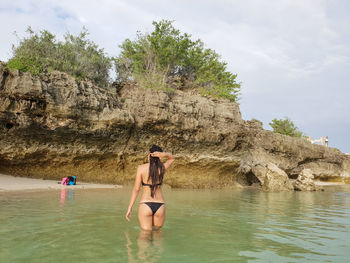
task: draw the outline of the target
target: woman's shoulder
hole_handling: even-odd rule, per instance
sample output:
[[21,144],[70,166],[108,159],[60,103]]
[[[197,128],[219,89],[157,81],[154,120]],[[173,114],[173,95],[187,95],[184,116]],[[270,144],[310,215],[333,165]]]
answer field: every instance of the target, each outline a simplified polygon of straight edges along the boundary
[[145,170],[143,169],[148,169],[149,167],[149,163],[144,163],[146,164],[140,164],[138,167],[138,169]]

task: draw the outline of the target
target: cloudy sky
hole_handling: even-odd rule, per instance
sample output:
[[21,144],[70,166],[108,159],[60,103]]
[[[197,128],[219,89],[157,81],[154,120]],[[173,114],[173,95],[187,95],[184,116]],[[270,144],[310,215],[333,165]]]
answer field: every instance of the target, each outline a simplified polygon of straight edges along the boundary
[[314,138],[329,136],[329,145],[350,153],[350,120],[348,116],[350,108],[350,1],[346,0],[218,0],[214,1],[202,0],[101,0],[97,1],[75,0],[46,1],[42,0],[0,0],[0,60],[7,61],[11,54],[11,44],[17,43],[14,31],[20,36],[25,36],[25,30],[29,25],[35,30],[47,29],[61,38],[66,31],[76,34],[85,26],[90,31],[90,38],[112,56],[119,55],[119,46],[127,37],[133,39],[137,30],[144,32],[152,32],[152,21],[158,21],[162,19],[175,20],[174,25],[182,31],[192,34],[194,39],[200,38],[207,46],[218,52],[227,63],[230,71],[238,74],[238,79],[242,84],[240,106],[243,118],[247,120],[254,118],[261,120],[267,130],[272,128],[267,124],[274,118],[289,117],[300,130]]

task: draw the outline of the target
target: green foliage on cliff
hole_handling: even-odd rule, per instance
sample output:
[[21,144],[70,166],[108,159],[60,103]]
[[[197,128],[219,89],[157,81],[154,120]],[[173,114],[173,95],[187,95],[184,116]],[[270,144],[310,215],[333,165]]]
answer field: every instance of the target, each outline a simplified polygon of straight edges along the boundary
[[298,129],[292,121],[287,117],[283,118],[285,119],[278,119],[274,118],[269,125],[273,128],[273,132],[282,134],[287,135],[294,137],[302,137],[303,133],[300,131]]
[[19,39],[19,44],[12,47],[13,56],[7,63],[7,67],[31,72],[34,76],[49,73],[54,70],[66,72],[79,80],[86,78],[101,86],[107,86],[109,82],[109,71],[114,60],[118,82],[133,80],[145,87],[172,91],[178,88],[187,88],[196,89],[204,96],[226,98],[232,101],[237,101],[241,86],[236,80],[237,75],[227,71],[227,64],[221,61],[219,55],[213,50],[204,48],[202,40],[192,40],[191,35],[181,32],[172,25],[172,21],[164,20],[158,22],[153,22],[154,30],[150,33],[143,34],[138,32],[135,40],[126,39],[122,44],[119,56],[115,58],[110,58],[93,42],[87,39],[88,33],[85,28],[77,36],[67,33],[62,41],[58,41],[55,35],[46,30],[34,32],[29,26],[27,30],[28,36]]
[[147,33],[143,34],[138,32],[135,40],[126,39],[120,47],[121,51],[120,55],[115,59],[115,65],[119,81],[134,80],[143,84],[145,87],[167,89],[185,85],[198,89],[201,94],[210,96],[227,98],[233,101],[237,101],[240,89],[240,84],[236,82],[236,75],[227,70],[227,63],[220,61],[220,56],[213,50],[204,48],[204,43],[200,40],[191,41],[191,35],[185,33],[183,34],[172,25],[172,21],[163,20],[159,22],[153,22],[154,30],[152,33]]
[[18,46],[12,46],[13,56],[7,63],[7,67],[31,72],[34,76],[43,73],[48,73],[54,70],[65,71],[79,80],[86,78],[95,82],[95,83],[103,86],[108,84],[109,78],[109,71],[112,65],[111,59],[106,56],[103,49],[101,49],[94,43],[87,39],[88,33],[85,28],[77,36],[67,33],[64,37],[64,41],[57,41],[56,36],[45,29],[36,34],[29,26],[27,32],[29,36],[21,39]]

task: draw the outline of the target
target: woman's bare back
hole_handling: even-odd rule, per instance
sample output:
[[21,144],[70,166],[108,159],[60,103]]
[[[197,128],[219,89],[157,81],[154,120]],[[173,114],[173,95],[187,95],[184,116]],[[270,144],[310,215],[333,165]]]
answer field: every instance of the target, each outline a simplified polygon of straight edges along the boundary
[[[151,187],[150,187],[146,185],[142,187],[142,193],[140,201],[140,203],[149,202],[155,202],[164,203],[164,198],[162,193],[161,186],[157,186],[155,190],[154,196],[152,199],[151,194]],[[149,175],[149,163],[147,163],[139,166],[141,173],[142,182],[146,184],[152,184],[152,182],[150,181],[148,181]]]

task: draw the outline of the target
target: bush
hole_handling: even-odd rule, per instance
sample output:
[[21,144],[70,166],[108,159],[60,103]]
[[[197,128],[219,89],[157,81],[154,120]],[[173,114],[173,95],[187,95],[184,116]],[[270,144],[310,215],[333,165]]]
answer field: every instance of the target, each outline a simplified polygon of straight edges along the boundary
[[31,72],[34,75],[38,75],[48,73],[54,70],[66,72],[79,80],[86,78],[95,82],[96,84],[104,86],[108,84],[109,80],[109,70],[112,66],[111,59],[106,56],[103,49],[99,49],[97,45],[87,39],[88,32],[85,28],[76,37],[67,32],[64,37],[64,41],[57,41],[55,36],[46,30],[35,33],[29,26],[27,30],[29,37],[21,39],[17,47],[13,45],[13,57],[7,63],[7,67]]
[[287,117],[284,118],[286,119],[278,119],[274,118],[269,125],[273,128],[273,132],[282,134],[287,135],[294,137],[302,137],[303,135],[304,134],[300,131],[298,129],[291,120]]
[[172,25],[172,21],[163,20],[159,22],[153,22],[154,27],[154,31],[151,33],[142,34],[138,32],[135,40],[126,39],[120,47],[121,51],[120,55],[115,59],[115,66],[118,77],[118,81],[123,82],[129,80],[134,80],[143,84],[147,87],[154,88],[168,89],[180,81],[180,86],[184,84],[184,81],[192,83],[193,87],[196,87],[202,95],[227,98],[233,101],[237,101],[240,89],[240,84],[235,81],[237,75],[227,72],[226,63],[220,61],[220,56],[213,50],[204,48],[204,44],[199,40],[194,41],[190,39],[191,35],[182,33]]

